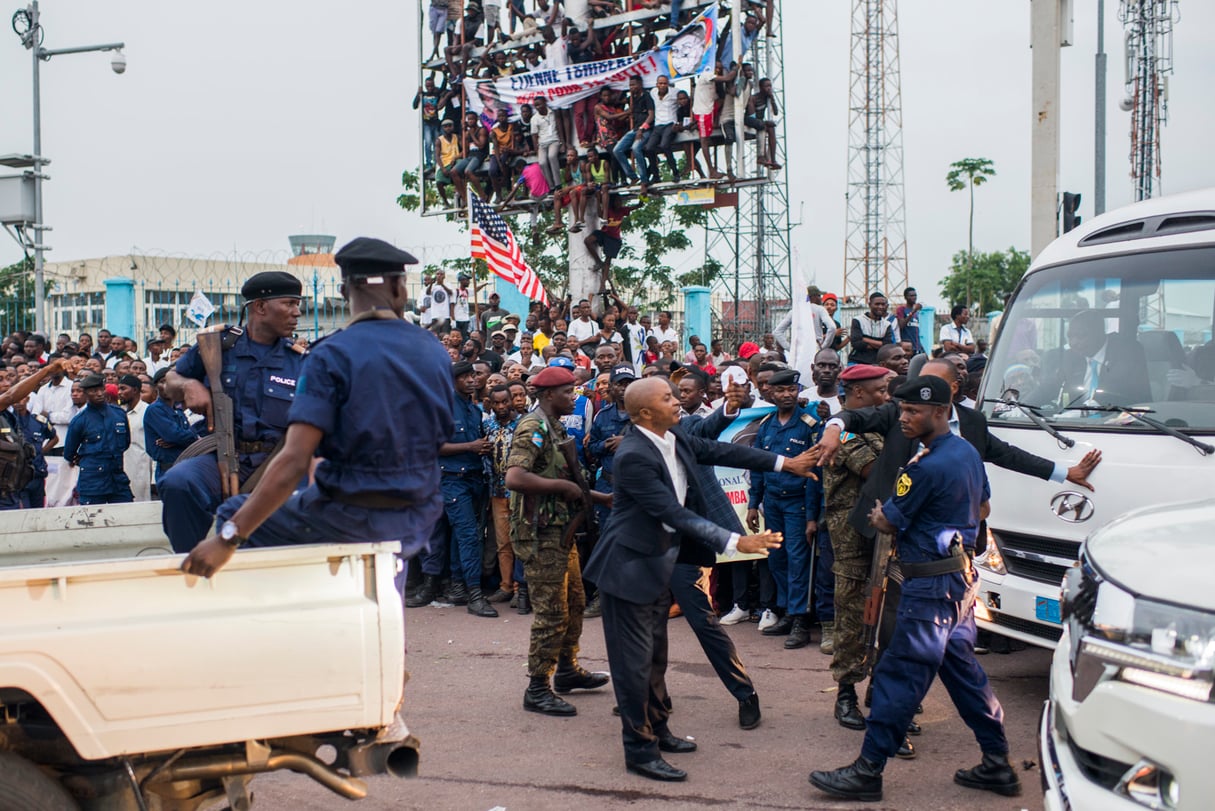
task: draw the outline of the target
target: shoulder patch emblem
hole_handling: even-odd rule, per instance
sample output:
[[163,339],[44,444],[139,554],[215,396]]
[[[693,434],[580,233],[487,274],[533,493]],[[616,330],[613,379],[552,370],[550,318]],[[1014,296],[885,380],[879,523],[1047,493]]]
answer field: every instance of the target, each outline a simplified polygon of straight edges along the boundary
[[896,483],[896,496],[901,497],[906,496],[909,492],[913,482],[907,473],[901,474]]
[[531,439],[532,444],[539,448],[544,445],[544,436],[543,431],[537,430],[533,432]]

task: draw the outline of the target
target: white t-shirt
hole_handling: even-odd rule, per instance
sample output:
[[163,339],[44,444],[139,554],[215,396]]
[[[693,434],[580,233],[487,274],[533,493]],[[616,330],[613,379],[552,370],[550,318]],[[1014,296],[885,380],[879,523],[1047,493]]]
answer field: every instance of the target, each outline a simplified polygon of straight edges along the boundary
[[665,98],[660,97],[658,89],[653,87],[650,92],[655,108],[654,126],[659,126],[676,123],[678,105],[675,90],[669,89]]
[[678,348],[680,344],[678,332],[672,327],[668,326],[665,330],[659,326],[654,326],[652,333],[654,337],[656,337],[660,345],[665,342],[670,341]]
[[959,327],[952,323],[949,323],[942,326],[939,333],[939,340],[943,342],[947,340],[963,345],[974,343],[972,333],[965,327]]
[[551,109],[547,115],[541,115],[538,111],[534,111],[529,130],[536,139],[537,147],[542,147],[552,143],[560,142],[556,120],[556,116]]
[[450,318],[451,291],[442,285],[432,284],[428,289],[426,297],[429,301],[429,305],[422,317],[422,325],[428,325],[435,322],[440,322]]
[[709,115],[713,113],[716,101],[716,76],[709,71],[696,77],[692,108],[693,115]]
[[457,322],[465,322],[470,320],[470,316],[469,303],[471,291],[469,289],[460,287],[454,291],[454,315],[453,320]]
[[580,342],[589,338],[599,332],[599,325],[592,319],[584,321],[580,318],[577,318],[568,325],[567,335],[571,340]]

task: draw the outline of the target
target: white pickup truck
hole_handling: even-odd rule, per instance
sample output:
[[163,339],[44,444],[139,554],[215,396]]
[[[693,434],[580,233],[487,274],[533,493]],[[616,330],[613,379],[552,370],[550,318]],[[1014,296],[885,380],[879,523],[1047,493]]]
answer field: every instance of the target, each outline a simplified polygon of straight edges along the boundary
[[212,580],[184,576],[162,533],[159,503],[0,512],[0,807],[37,811],[193,811],[223,800],[233,809],[249,808],[248,784],[253,774],[284,769],[308,775],[345,798],[365,796],[364,774],[415,775],[418,743],[397,719],[405,681],[402,601],[394,585],[397,543],[320,545],[242,551]]

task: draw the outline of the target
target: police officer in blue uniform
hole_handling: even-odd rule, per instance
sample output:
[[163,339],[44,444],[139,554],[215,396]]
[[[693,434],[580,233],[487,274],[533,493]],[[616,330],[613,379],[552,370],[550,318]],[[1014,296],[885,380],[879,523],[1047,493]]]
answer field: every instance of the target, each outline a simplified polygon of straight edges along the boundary
[[[184,572],[209,577],[225,564],[239,545],[266,546],[307,543],[400,540],[405,558],[424,548],[444,508],[439,486],[439,450],[452,436],[454,424],[450,357],[431,334],[403,319],[407,298],[405,266],[417,263],[413,256],[380,240],[360,237],[343,247],[334,257],[342,272],[342,295],[349,301],[352,319],[346,327],[314,343],[298,381],[283,448],[270,463],[252,494],[230,497],[218,510],[219,531],[196,546],[182,566]],[[316,456],[323,458],[315,472],[315,483],[294,493]]]
[[917,439],[923,446],[896,479],[894,496],[884,503],[876,502],[869,521],[881,532],[898,533],[898,552],[905,583],[892,638],[873,675],[873,703],[860,756],[850,765],[830,772],[812,771],[809,782],[832,796],[870,801],[882,800],[882,771],[888,758],[896,754],[916,710],[938,674],[965,723],[972,729],[983,753],[980,765],[955,772],[955,783],[1012,797],[1020,793],[1020,782],[1009,761],[1002,709],[974,655],[975,625],[973,609],[978,582],[971,564],[979,523],[987,515],[990,492],[982,460],[973,445],[950,431],[951,386],[939,377],[922,376],[907,382],[894,393],[900,401],[900,426],[905,436]]
[[[813,550],[822,503],[821,481],[783,472],[752,473],[747,524],[752,533],[759,530],[759,506],[763,506],[766,528],[784,535],[785,544],[769,553],[768,564],[776,586],[777,607],[785,612],[778,622],[761,633],[768,635],[789,635],[784,646],[790,650],[808,645],[812,636],[809,615],[810,578]],[[800,374],[795,369],[774,372],[768,382],[769,393],[778,411],[761,421],[754,442],[755,448],[790,457],[798,456],[817,444],[822,428],[817,413],[817,401],[805,406],[798,404]]]
[[128,503],[134,501],[129,480],[123,469],[123,454],[130,445],[130,431],[125,411],[120,407],[105,403],[104,377],[93,372],[79,381],[86,398],[86,405],[69,423],[64,445],[64,458],[70,464],[79,468],[77,491],[79,503],[83,505],[114,503]]
[[[235,447],[240,460],[240,479],[243,483],[264,462],[286,432],[288,416],[304,360],[304,352],[295,346],[292,338],[300,315],[301,282],[290,274],[279,270],[255,274],[242,287],[248,323],[246,327],[226,329],[223,340],[223,390],[233,399]],[[181,461],[158,480],[157,487],[164,506],[162,517],[164,530],[176,552],[188,551],[206,535],[221,498],[221,483],[215,457],[210,455]],[[165,380],[170,397],[196,413],[210,414],[211,396],[202,359],[197,344],[181,357]]]
[[[612,490],[613,462],[616,450],[626,427],[631,424],[623,405],[625,392],[629,384],[637,379],[634,367],[630,364],[620,364],[610,370],[609,391],[613,402],[601,408],[594,418],[587,442],[590,457],[598,463],[598,471],[593,489],[598,492],[611,494]],[[610,514],[610,508],[596,505],[595,510],[601,532]]]
[[198,438],[181,408],[176,407],[167,394],[165,379],[170,370],[166,367],[158,371],[153,377],[153,382],[158,394],[158,399],[149,405],[144,414],[144,434],[146,451],[155,463],[155,481],[159,484],[164,475],[176,462],[181,453]]
[[445,518],[436,525],[427,557],[423,562],[423,572],[437,568],[433,556],[449,548],[453,584],[450,596],[454,604],[466,603],[468,613],[483,617],[498,617],[497,611],[489,603],[482,591],[483,547],[479,518],[485,513],[487,502],[487,484],[484,472],[486,458],[492,451],[492,445],[485,435],[484,412],[474,400],[478,378],[472,362],[460,361],[449,367],[455,386],[455,430],[450,439],[440,450],[441,487]]
[[54,427],[44,415],[30,413],[27,407],[29,399],[24,399],[14,404],[11,415],[19,427],[20,432],[33,451],[33,479],[16,495],[21,508],[40,508],[45,506],[45,485],[48,474],[48,468],[43,451],[53,446],[59,441]]

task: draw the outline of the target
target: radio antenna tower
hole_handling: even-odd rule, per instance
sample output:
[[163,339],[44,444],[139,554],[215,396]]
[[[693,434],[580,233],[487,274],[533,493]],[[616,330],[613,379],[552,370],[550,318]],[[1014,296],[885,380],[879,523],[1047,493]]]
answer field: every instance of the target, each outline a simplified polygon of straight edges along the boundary
[[1160,191],[1161,160],[1160,147],[1160,129],[1167,121],[1168,76],[1173,70],[1172,36],[1174,24],[1179,20],[1178,0],[1120,0],[1119,18],[1125,29],[1126,96],[1121,103],[1122,109],[1131,112],[1131,138],[1130,161],[1136,201],[1150,198]]
[[897,14],[897,0],[853,0],[847,209],[848,217],[843,291],[846,297],[863,303],[874,290],[894,296],[908,285],[905,226],[904,185],[900,79]]

